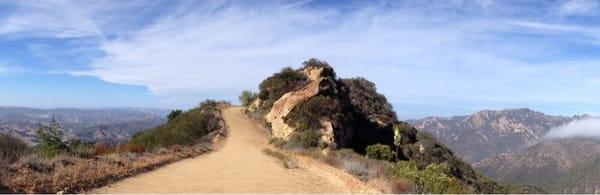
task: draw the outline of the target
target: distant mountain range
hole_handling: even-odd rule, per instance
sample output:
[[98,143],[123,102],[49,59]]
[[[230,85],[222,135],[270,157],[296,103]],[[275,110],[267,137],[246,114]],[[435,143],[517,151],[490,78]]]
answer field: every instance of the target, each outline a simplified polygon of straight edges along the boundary
[[600,189],[600,150],[600,137],[548,139],[544,137],[552,128],[561,126],[573,121],[591,117],[586,115],[569,117],[548,115],[528,109],[511,109],[498,111],[486,110],[478,112],[472,115],[451,117],[447,118],[431,117],[419,120],[409,120],[408,122],[420,129],[431,133],[439,140],[453,150],[466,161],[472,163],[473,167],[486,175],[508,184],[529,184],[539,186],[550,192],[561,193],[598,193]]
[[539,186],[551,192],[560,193],[600,193],[600,138],[563,138],[561,139],[555,139],[545,140],[533,146],[524,149],[518,152],[495,155],[473,164],[474,167],[489,176],[497,179],[506,183],[519,184],[529,184]]
[[126,140],[132,135],[137,132],[145,130],[165,122],[165,117],[168,112],[167,110],[151,109],[122,108],[106,109],[40,109],[9,107],[0,107],[0,133],[8,134],[21,139],[34,146],[38,141],[37,132],[40,123],[48,123],[54,119],[61,124],[64,130],[65,139],[78,139],[96,142],[100,141],[119,142]]
[[457,116],[448,118],[434,117],[430,117],[419,120],[409,120],[408,122],[417,128],[430,132],[439,140],[448,146],[466,161],[472,163],[497,154],[508,152],[514,152],[532,145],[538,143],[541,139],[552,127],[556,127],[567,123],[575,119],[573,117],[551,116],[528,109],[512,109],[499,111],[487,110],[480,111],[472,115],[464,116]]

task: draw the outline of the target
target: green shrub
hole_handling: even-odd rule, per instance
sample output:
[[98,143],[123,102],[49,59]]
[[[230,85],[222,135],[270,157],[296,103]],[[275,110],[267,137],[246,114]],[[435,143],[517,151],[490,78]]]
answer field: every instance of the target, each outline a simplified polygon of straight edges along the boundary
[[310,148],[319,146],[319,144],[320,134],[319,134],[315,131],[309,130],[305,130],[307,131],[298,132],[294,133],[291,137],[289,141],[285,146],[288,148]]
[[262,105],[263,109],[270,109],[273,105],[273,103],[286,93],[293,91],[298,90],[305,86],[308,82],[308,78],[301,73],[289,67],[287,67],[282,69],[279,73],[276,73],[270,77],[264,80],[259,86],[260,91],[258,96],[264,101]]
[[388,174],[393,178],[407,179],[411,181],[415,184],[417,193],[452,194],[463,193],[461,185],[455,178],[449,176],[449,170],[446,164],[431,164],[422,170],[418,169],[417,164],[413,161],[399,161],[391,166],[388,171]]
[[3,134],[0,133],[0,161],[8,162],[9,163],[19,159],[22,156],[28,153],[29,149],[27,145],[21,140],[17,138],[15,138],[9,135]]
[[61,140],[62,136],[62,129],[59,123],[54,120],[48,125],[44,125],[40,124],[40,126],[37,132],[40,139],[40,143],[38,147],[38,152],[42,157],[51,158],[57,155],[69,153],[69,148],[67,144]]
[[373,159],[381,160],[390,161],[394,160],[396,155],[395,154],[391,149],[390,146],[381,144],[376,144],[374,145],[368,146],[366,149],[366,157]]
[[338,100],[330,97],[322,96],[316,96],[311,98],[307,101],[300,104],[296,106],[288,116],[284,119],[286,123],[294,127],[306,130],[316,130],[321,128],[321,120],[325,119],[331,121],[339,121],[343,117],[342,112],[342,108]]
[[354,108],[354,113],[360,113],[372,122],[377,123],[382,123],[386,125],[392,124],[398,120],[392,106],[387,100],[385,96],[378,93],[375,84],[361,77],[346,79],[341,80],[348,89],[349,93],[349,97]]
[[310,58],[310,59],[303,62],[304,67],[320,67],[318,68],[330,67],[330,65],[325,61],[314,58]]
[[181,115],[183,111],[181,110],[172,110],[167,116],[167,117],[169,121],[174,119],[180,115]]
[[239,97],[238,97],[240,102],[242,105],[243,106],[249,106],[258,96],[258,94],[250,92],[251,91],[244,90],[246,91],[243,91]]
[[208,100],[204,102],[197,108],[184,112],[177,117],[160,126],[150,129],[142,133],[136,134],[130,141],[125,148],[125,150],[131,149],[137,152],[141,149],[146,150],[163,147],[168,148],[176,144],[185,145],[190,145],[199,142],[201,138],[216,130],[222,128],[221,119],[218,113],[218,105],[221,103],[214,101]]

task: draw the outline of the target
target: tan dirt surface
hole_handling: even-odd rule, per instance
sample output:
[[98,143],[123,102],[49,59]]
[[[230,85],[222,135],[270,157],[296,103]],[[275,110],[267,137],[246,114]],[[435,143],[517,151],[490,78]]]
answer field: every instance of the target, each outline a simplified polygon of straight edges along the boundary
[[244,115],[242,107],[229,107],[222,112],[228,128],[229,134],[220,149],[198,157],[177,162],[156,170],[123,180],[108,186],[93,190],[89,193],[355,193],[374,192],[365,188],[353,177],[332,168],[311,160],[300,160],[299,168],[293,169],[286,169],[279,160],[263,153],[262,150],[268,146],[266,134],[262,128],[256,125]]

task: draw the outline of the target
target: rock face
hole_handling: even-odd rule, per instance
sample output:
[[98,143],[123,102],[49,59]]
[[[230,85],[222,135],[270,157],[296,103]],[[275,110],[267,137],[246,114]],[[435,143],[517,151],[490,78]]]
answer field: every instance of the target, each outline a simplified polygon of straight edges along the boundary
[[[339,86],[335,80],[335,74],[332,67],[327,66],[307,66],[299,71],[308,78],[310,82],[304,87],[299,90],[289,92],[285,94],[273,104],[273,106],[265,118],[271,125],[273,136],[288,141],[293,133],[299,131],[300,129],[293,127],[286,123],[286,119],[289,115],[299,104],[303,103],[316,96],[327,94],[338,94]],[[328,145],[345,146],[349,144],[351,137],[349,136],[339,136],[349,134],[340,131],[336,131],[339,125],[334,124],[337,122],[324,119],[320,119],[320,124],[321,128],[317,130],[321,136],[320,140]]]
[[296,129],[289,126],[284,120],[287,116],[298,104],[303,102],[319,94],[321,90],[321,83],[326,80],[323,78],[319,78],[312,81],[310,84],[298,91],[290,92],[284,95],[278,100],[274,104],[270,112],[266,116],[267,122],[271,123],[273,136],[285,139],[286,140],[288,139],[290,134],[296,130]]
[[552,127],[556,127],[569,122],[574,118],[555,116],[551,116],[538,112],[527,109],[516,109],[512,110],[504,110],[498,111],[484,110],[468,116],[460,116],[448,118],[430,117],[420,120],[407,121],[417,128],[430,132],[439,140],[455,151],[462,158],[469,162],[475,162],[494,155],[507,152],[514,152],[532,145],[538,143],[543,135],[547,133]]

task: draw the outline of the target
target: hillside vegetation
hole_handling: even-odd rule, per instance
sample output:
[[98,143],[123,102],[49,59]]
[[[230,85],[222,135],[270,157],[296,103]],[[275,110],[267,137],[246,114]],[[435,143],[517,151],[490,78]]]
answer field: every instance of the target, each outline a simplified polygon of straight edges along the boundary
[[220,103],[212,100],[208,100],[201,103],[199,107],[190,110],[179,114],[175,114],[166,124],[160,125],[143,132],[134,135],[128,145],[135,148],[141,147],[145,149],[164,148],[170,147],[174,145],[190,145],[198,142],[207,135],[212,132],[214,132],[224,126],[218,107]]
[[29,152],[28,150],[29,150],[28,146],[21,140],[5,134],[0,134],[0,163],[10,163],[18,159],[22,156]]
[[47,125],[40,125],[37,132],[41,143],[34,147],[28,146],[18,139],[0,133],[0,154],[2,158],[0,162],[0,192],[29,193],[81,192],[91,188],[98,187],[135,174],[153,169],[175,161],[200,155],[211,150],[211,144],[220,137],[225,135],[224,123],[221,117],[219,108],[224,103],[213,101],[206,101],[201,103],[199,107],[172,117],[167,123],[138,134],[126,144],[118,145],[113,145],[108,142],[93,143],[77,140],[64,140],[62,135],[63,131],[59,123],[54,121]]
[[554,193],[596,193],[600,188],[600,154],[600,138],[571,138],[549,139],[515,153],[507,153],[491,157],[474,164],[474,166],[481,170],[484,174],[510,184],[524,183],[526,184],[535,185]]
[[[427,132],[418,131],[407,123],[398,120],[392,107],[384,96],[378,93],[375,84],[363,78],[339,79],[331,66],[325,62],[315,59],[311,59],[303,63],[304,67],[297,70],[286,68],[263,81],[259,87],[258,100],[249,106],[250,115],[264,121],[266,127],[270,128],[274,138],[271,142],[280,147],[296,151],[309,150],[308,154],[351,172],[361,173],[348,166],[344,159],[351,159],[359,164],[375,166],[365,169],[387,169],[391,171],[378,172],[384,177],[379,180],[388,180],[392,183],[411,183],[412,188],[390,187],[390,189],[404,189],[408,192],[429,193],[507,193],[507,188],[478,174],[467,164],[463,162]],[[361,157],[342,157],[350,155],[345,151],[337,160],[311,151],[317,148],[331,150],[350,148]],[[362,163],[367,161],[365,155],[371,158],[375,158],[373,163]],[[427,174],[432,180],[424,181],[420,180]],[[439,191],[446,188],[451,191]],[[387,192],[398,192],[393,190]],[[443,178],[438,180],[433,178]]]

